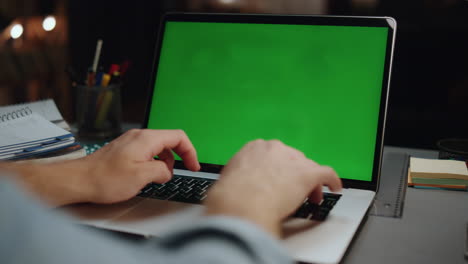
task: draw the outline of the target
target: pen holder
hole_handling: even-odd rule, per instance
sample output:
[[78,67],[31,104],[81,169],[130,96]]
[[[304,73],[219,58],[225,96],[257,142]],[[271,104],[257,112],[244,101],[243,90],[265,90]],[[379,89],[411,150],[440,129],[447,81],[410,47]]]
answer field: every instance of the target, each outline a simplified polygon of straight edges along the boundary
[[77,87],[76,115],[78,134],[80,137],[91,138],[108,138],[118,136],[121,131],[121,98],[120,94],[121,84],[112,84],[106,87],[98,86],[92,86],[78,85]]

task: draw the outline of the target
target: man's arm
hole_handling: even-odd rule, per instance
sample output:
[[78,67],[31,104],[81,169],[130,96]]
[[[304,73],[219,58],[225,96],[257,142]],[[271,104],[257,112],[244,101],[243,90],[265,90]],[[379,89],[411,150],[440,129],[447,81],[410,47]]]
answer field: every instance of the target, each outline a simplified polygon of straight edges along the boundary
[[[185,133],[180,130],[163,130],[133,129],[91,155],[80,159],[49,164],[36,164],[5,162],[0,163],[0,170],[8,171],[16,175],[18,182],[52,206],[56,206],[79,202],[112,203],[123,201],[133,197],[145,186],[151,182],[163,183],[171,179],[174,162],[173,150],[184,160],[185,167],[195,171],[200,169],[195,149]],[[160,160],[154,160],[153,156],[158,156]]]
[[96,263],[131,264],[159,263],[170,264],[188,263],[199,264],[209,263],[232,264],[261,264],[292,263],[286,252],[272,236],[263,232],[254,225],[246,221],[227,217],[206,217],[201,220],[159,239],[150,239],[144,242],[133,243],[101,234],[77,225],[72,225],[67,216],[59,215],[57,211],[49,210],[36,203],[14,184],[0,175],[0,255],[3,263],[17,264],[21,263],[56,264],[68,263],[73,264]]

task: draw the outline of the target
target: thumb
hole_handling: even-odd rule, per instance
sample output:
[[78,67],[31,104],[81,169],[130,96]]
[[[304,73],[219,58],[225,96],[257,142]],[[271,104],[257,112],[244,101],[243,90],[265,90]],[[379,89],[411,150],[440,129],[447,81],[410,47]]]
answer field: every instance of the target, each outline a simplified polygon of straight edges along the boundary
[[154,160],[145,162],[139,164],[139,177],[141,177],[141,181],[145,182],[147,184],[152,182],[159,183],[164,183],[168,181],[172,178],[172,173],[169,169],[167,165],[164,161],[157,160]]

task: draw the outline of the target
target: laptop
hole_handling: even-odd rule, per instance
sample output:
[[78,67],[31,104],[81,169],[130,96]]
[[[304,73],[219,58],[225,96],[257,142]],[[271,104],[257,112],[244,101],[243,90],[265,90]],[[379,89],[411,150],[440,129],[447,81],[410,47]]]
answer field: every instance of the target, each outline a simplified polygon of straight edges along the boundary
[[327,192],[321,204],[304,203],[284,224],[282,243],[297,261],[320,263],[339,263],[372,203],[378,187],[396,22],[390,17],[354,17],[223,14],[166,14],[162,20],[155,56],[145,127],[153,129],[184,129],[196,149],[203,169],[199,172],[187,171],[177,156],[173,179],[165,184],[150,184],[134,199],[122,204],[81,209],[81,214],[87,216],[87,223],[95,226],[138,234],[158,236],[169,230],[188,224],[198,217],[203,209],[202,205],[210,186],[216,181],[223,166],[246,143],[257,138],[278,139],[302,152],[320,164],[332,166],[343,181],[344,189],[338,195]]

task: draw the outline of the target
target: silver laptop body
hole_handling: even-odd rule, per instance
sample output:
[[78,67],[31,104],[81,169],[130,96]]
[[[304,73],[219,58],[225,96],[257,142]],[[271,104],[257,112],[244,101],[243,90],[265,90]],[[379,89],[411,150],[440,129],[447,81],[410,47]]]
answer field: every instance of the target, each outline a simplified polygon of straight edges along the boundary
[[[203,150],[203,134],[190,129],[199,129],[178,119],[181,113],[170,114],[174,108],[184,108],[185,113],[209,133],[217,132],[208,137],[221,146],[219,153],[223,152],[223,141],[217,141],[224,130],[237,128],[220,127],[216,130],[208,125],[215,119],[199,113],[194,109],[206,104],[215,112],[223,112],[222,107],[254,107],[253,116],[277,97],[283,98],[315,89],[329,89],[321,93],[310,92],[309,97],[323,96],[322,100],[336,102],[345,116],[346,109],[357,108],[351,117],[346,118],[339,115],[329,115],[326,120],[337,118],[331,125],[337,124],[343,128],[333,138],[324,137],[317,140],[334,149],[328,161],[305,150],[307,146],[294,146],[306,153],[308,157],[334,167],[342,178],[344,186],[342,196],[324,222],[290,217],[284,224],[284,236],[282,242],[296,260],[315,263],[337,263],[341,260],[372,203],[378,187],[392,58],[396,28],[395,20],[388,17],[284,16],[280,15],[212,14],[167,14],[162,21],[157,45],[145,127],[150,128],[184,129],[192,140],[199,153],[203,168],[201,172],[192,172],[184,169],[179,161],[173,174],[183,176],[217,179],[225,161],[214,162],[218,157],[210,148]],[[81,216],[81,222],[98,227],[149,236],[158,236],[184,225],[188,225],[201,215],[203,209],[202,205],[141,197],[137,197],[129,201],[114,205],[80,205],[71,207],[72,211]],[[223,67],[231,67],[243,54],[236,56],[236,52],[248,52],[252,61],[260,61],[266,57],[282,56],[275,53],[275,47],[282,51],[287,42],[280,42],[284,38],[289,38],[293,44],[283,51],[303,49],[304,61],[300,55],[294,59],[295,53],[291,53],[267,74],[278,73],[260,81],[268,82],[267,78],[287,78],[310,66],[322,73],[313,78],[303,77],[302,84],[308,86],[307,81],[324,78],[323,87],[312,83],[307,91],[293,91],[299,86],[294,80],[302,78],[300,72],[279,95],[271,95],[270,100],[256,99],[235,99],[210,105],[209,101],[221,100],[216,91],[203,91],[205,86],[198,83],[228,79],[240,93],[239,98],[251,98],[247,91],[255,89],[255,77],[232,76],[232,69],[220,78]],[[276,105],[289,116],[299,115],[299,124],[279,120],[277,127],[287,126],[294,130],[300,130],[301,126],[312,131],[321,129],[316,127],[308,128],[305,123],[320,122],[320,114],[310,120],[302,115],[301,107],[307,108],[308,103],[299,102],[295,112],[288,112],[286,106]],[[197,47],[209,38],[212,48],[226,55],[219,58],[215,53],[199,52]],[[269,138],[277,135],[261,135],[262,131],[243,129],[241,143],[244,138],[253,139],[257,137]],[[190,102],[178,104],[173,100],[186,92],[188,98],[199,95],[205,100],[196,99],[193,107]],[[309,43],[317,49],[324,48],[323,57],[310,57],[308,49]],[[332,93],[333,85],[342,86],[342,84],[349,86],[354,90],[348,94],[345,88],[339,93]],[[299,61],[301,68],[287,69],[288,60]],[[262,51],[250,50],[250,45],[257,49],[273,49],[257,58],[253,55]],[[246,42],[233,43],[241,36],[253,40]],[[321,145],[312,139],[309,144],[315,144],[319,153]],[[233,114],[225,111],[228,119],[238,118]],[[173,109],[165,110],[167,101],[173,105]],[[227,157],[236,153],[231,150],[222,154]],[[168,73],[172,67],[177,68],[176,75]],[[191,80],[192,86],[187,87],[183,80]],[[242,126],[242,119],[235,119],[236,125]],[[276,39],[281,45],[269,44]],[[329,103],[319,108],[326,111]],[[328,150],[324,147],[323,156],[327,156]],[[352,104],[353,97],[361,103]],[[228,38],[234,34],[238,34],[234,40]],[[278,76],[285,71],[290,73],[285,76]],[[239,86],[252,85],[244,90]],[[264,39],[253,37],[264,34]],[[271,65],[275,58],[266,60]],[[276,67],[287,67],[278,72]],[[196,53],[190,54],[190,45]],[[230,135],[226,142],[236,136]],[[360,136],[363,132],[371,136]],[[299,144],[308,140],[306,136]],[[283,141],[289,144],[287,136]],[[166,119],[158,117],[169,115]],[[264,115],[261,120],[269,119]],[[269,123],[264,123],[271,130]],[[354,172],[357,176],[349,177]],[[372,121],[361,121],[366,118]]]

